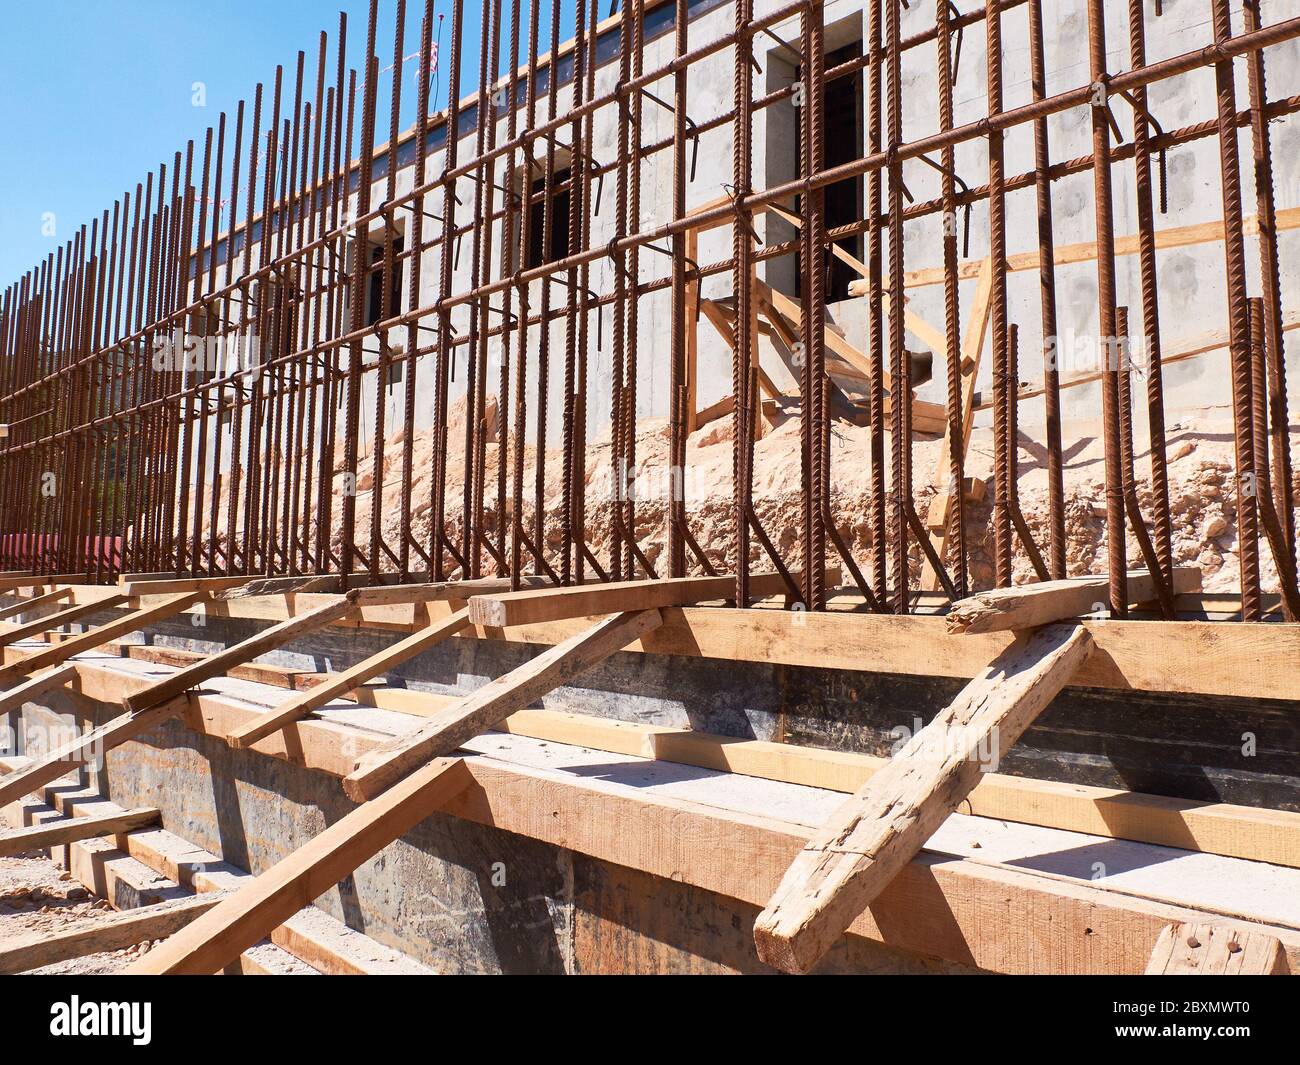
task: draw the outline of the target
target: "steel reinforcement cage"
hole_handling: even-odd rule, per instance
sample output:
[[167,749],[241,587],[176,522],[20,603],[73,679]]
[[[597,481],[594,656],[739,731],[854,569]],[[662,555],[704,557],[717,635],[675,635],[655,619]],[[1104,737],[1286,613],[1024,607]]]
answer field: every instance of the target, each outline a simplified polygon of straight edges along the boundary
[[[1052,182],[1091,170],[1093,180],[1110,608],[1125,614],[1128,537],[1134,539],[1172,617],[1174,571],[1160,352],[1153,169],[1172,145],[1218,138],[1242,619],[1261,618],[1261,538],[1275,561],[1284,613],[1300,616],[1270,121],[1296,111],[1300,98],[1268,100],[1263,49],[1300,36],[1300,17],[1262,26],[1255,0],[1234,28],[1228,0],[1204,0],[1212,28],[1203,47],[1148,63],[1143,4],[1086,0],[1089,78],[1049,95],[1041,0],[996,0],[968,12],[938,0],[930,27],[903,38],[901,0],[866,0],[862,56],[827,67],[822,3],[734,4],[734,29],[698,41],[688,0],[650,7],[630,3],[602,22],[593,1],[577,0],[576,37],[539,58],[540,26],[558,40],[562,0],[488,0],[482,17],[476,93],[430,116],[430,77],[419,76],[414,130],[398,128],[403,78],[392,78],[388,145],[377,149],[377,0],[370,0],[364,72],[346,69],[347,18],[340,16],[333,62],[322,31],[313,89],[300,51],[290,90],[277,67],[265,126],[263,87],[119,200],[3,293],[0,321],[0,563],[100,583],[127,571],[209,575],[326,573],[370,582],[541,573],[558,583],[734,572],[736,604],[748,604],[751,569],[780,571],[795,602],[824,609],[826,563],[840,561],[869,609],[907,613],[915,598],[908,551],[918,545],[949,598],[965,595],[970,584],[961,485],[973,404],[961,350],[959,213],[981,204],[988,224],[994,466],[992,514],[996,584],[1007,585],[1019,550],[1042,579],[1066,577],[1060,371],[1047,362],[1042,381],[1050,509],[1046,543],[1035,544],[1017,500],[1017,326],[1008,318],[1006,197],[1035,195],[1043,336],[1057,332]],[[753,455],[760,404],[752,275],[757,263],[797,255],[801,313],[801,521],[791,557],[783,557],[752,506]],[[855,560],[831,519],[831,406],[824,327],[832,241],[864,235],[870,436],[870,557]],[[667,549],[652,562],[638,541],[635,493],[588,501],[584,490],[593,350],[610,364],[609,445],[621,469],[636,469],[639,309],[653,292],[672,301],[661,372],[669,379],[668,455],[676,488],[665,507]],[[949,533],[936,549],[913,505],[912,419],[912,365],[904,345],[906,286],[903,223],[926,216],[942,217]],[[732,543],[710,557],[691,532],[683,470],[692,405],[688,336],[702,278],[732,278]],[[861,73],[868,106],[863,156],[826,166],[825,85]],[[753,118],[769,107],[796,109],[798,176],[760,189],[753,183]],[[1203,69],[1214,72],[1214,107],[1195,125],[1164,131],[1146,109],[1149,86]],[[1141,308],[1117,307],[1113,204],[1120,160],[1132,164]],[[1134,327],[1152,354],[1145,380],[1152,453],[1147,514],[1136,492],[1128,338]],[[731,127],[732,177],[724,200],[688,212],[687,189],[701,134]],[[934,49],[933,128],[909,140],[903,119],[903,55]],[[1031,102],[1003,109],[1003,16],[1027,7]],[[953,67],[984,27],[988,110],[976,120],[954,124]],[[433,382],[428,531],[413,532],[417,382]],[[688,115],[693,72],[728,52],[735,59],[731,107],[707,118]],[[769,33],[799,56],[799,81],[763,92],[754,87],[755,39]],[[1053,161],[1047,119],[1071,108],[1090,113],[1091,155]],[[545,401],[559,386],[562,412],[561,507],[548,515],[543,455],[549,440]],[[866,180],[864,218],[827,229],[824,190],[850,177]],[[754,216],[797,201],[802,218],[795,240],[758,242]],[[687,253],[690,232],[722,225],[733,233],[731,257],[702,264]],[[262,352],[233,368],[164,357],[216,338],[228,350]],[[647,211],[643,168],[665,152],[672,161],[667,210]],[[922,160],[942,176],[939,197],[914,203],[901,177],[907,160]],[[563,253],[532,263],[535,225],[552,241],[560,191],[569,192]],[[954,169],[956,147],[986,141],[987,182],[968,186]],[[1005,174],[1003,138],[1013,130],[1032,129],[1034,168]],[[451,0],[449,85],[461,85],[464,0]],[[1258,277],[1249,277],[1242,182],[1254,177]],[[402,433],[389,442],[383,394],[400,372]],[[1127,31],[1128,69],[1107,68],[1108,22]],[[672,59],[644,70],[647,34],[672,34]],[[434,3],[424,0],[419,71],[432,69]],[[648,107],[671,114],[672,135],[645,143]],[[384,486],[386,445],[403,449],[397,490]],[[369,528],[358,529],[356,484],[370,474]],[[398,0],[392,62],[401,69],[407,5]],[[488,462],[490,399],[496,403],[501,461]],[[617,128],[612,154],[592,139],[597,115]],[[466,391],[459,422],[448,400],[459,361]],[[603,558],[586,541],[594,521],[609,529]],[[596,69],[617,63],[617,86],[598,93]],[[384,506],[400,507],[396,542],[383,531]],[[363,432],[364,389],[375,391],[374,425]],[[611,264],[611,283],[593,290],[593,265]],[[1235,66],[1244,64],[1249,100],[1239,102]],[[391,283],[405,263],[406,311]],[[1248,128],[1253,157],[1239,159],[1240,128]],[[454,276],[464,249],[472,258],[467,282]],[[413,187],[398,193],[398,172],[410,166]],[[1115,114],[1123,108],[1133,131],[1124,141]],[[597,212],[614,238],[595,239]]]

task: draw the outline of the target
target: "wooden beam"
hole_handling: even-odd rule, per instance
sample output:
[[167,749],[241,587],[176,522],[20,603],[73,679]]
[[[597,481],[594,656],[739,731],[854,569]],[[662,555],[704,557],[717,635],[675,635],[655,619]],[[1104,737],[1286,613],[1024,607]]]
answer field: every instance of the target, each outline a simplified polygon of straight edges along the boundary
[[[933,533],[942,532],[946,525],[948,512],[951,505],[951,494],[945,489],[932,496],[925,517],[925,527]],[[963,497],[967,504],[978,504],[986,498],[988,489],[986,479],[968,476],[963,479]]]
[[0,577],[0,594],[25,588],[74,583],[78,581],[84,581],[86,575],[48,575],[14,574]]
[[[438,695],[408,688],[364,685],[334,697],[363,705],[428,717],[438,708],[456,697],[449,695]],[[331,682],[335,675],[256,662],[230,668],[226,677],[292,690],[306,691]],[[109,653],[178,668],[185,668],[204,659],[206,655],[177,649],[137,644],[125,645],[111,645],[105,650]]]
[[77,677],[77,669],[72,664],[51,670],[20,683],[0,693],[0,713],[5,713],[20,707],[25,703],[33,700],[53,688],[62,686]]
[[12,974],[91,954],[122,949],[145,941],[173,935],[202,914],[223,902],[221,894],[214,893],[163,902],[107,915],[65,932],[38,931],[10,939],[0,949],[0,973]]
[[213,592],[237,588],[248,583],[251,578],[244,576],[211,578],[179,578],[140,580],[119,579],[118,586],[123,594],[131,598],[155,595],[169,595],[185,592]]
[[[998,774],[984,774],[966,802],[973,815],[1300,868],[1300,814],[1290,812]],[[496,727],[512,734],[847,793],[855,792],[889,760],[866,754],[731,737],[545,709],[515,711]],[[431,718],[457,697],[403,688],[363,687],[342,698],[394,712]],[[116,702],[151,681],[95,664],[80,665],[80,691],[93,699]],[[202,709],[219,705],[219,696],[200,694],[191,699],[190,723],[201,722],[205,733],[222,738],[261,718],[253,708],[232,716],[228,710],[208,716]],[[330,676],[257,665],[232,669],[230,676],[285,688],[328,682]],[[131,656],[147,661],[186,665],[203,656],[164,648],[131,645]],[[326,768],[309,757],[315,724],[303,729],[295,725],[294,751],[312,769]],[[255,749],[276,755],[286,749],[261,740]]]
[[[871,374],[871,364],[865,355],[827,324],[823,330],[825,346],[834,358],[842,361],[858,375],[869,381]],[[796,333],[801,329],[802,308],[799,302],[761,281],[755,280],[755,289],[760,301],[788,320]],[[919,431],[929,432],[937,430],[936,414],[942,414],[942,406],[913,400],[913,426]],[[893,400],[892,378],[886,371],[882,382]],[[834,368],[828,368],[828,372],[835,373]]]
[[77,621],[84,617],[119,605],[126,602],[127,596],[120,594],[111,594],[94,601],[76,604],[56,613],[23,625],[16,626],[0,634],[0,647],[39,636],[62,625]]
[[[733,324],[735,320],[735,313],[733,309],[725,307],[713,300],[701,300],[700,309],[726,344],[734,349],[734,341]],[[755,363],[760,387],[769,397],[777,398],[783,395],[781,390],[759,364]]]
[[[735,594],[735,576],[714,576],[634,580],[582,586],[554,587],[539,591],[504,592],[472,597],[469,601],[470,621],[476,625],[501,628],[571,618],[579,618],[622,612],[663,608],[713,600],[726,600]],[[751,576],[751,592],[755,597],[788,592],[786,584],[779,573],[762,573]],[[828,572],[826,584],[832,587],[839,583],[839,571],[832,567]]]
[[[982,591],[954,603],[946,618],[947,632],[955,634],[974,634],[1031,628],[1063,620],[1101,612],[1108,614],[1108,575],[1085,576]],[[1135,570],[1127,575],[1130,602],[1146,602],[1157,598],[1156,581],[1147,570]],[[1201,588],[1201,570],[1196,567],[1175,567],[1173,595],[1198,592]]]
[[1146,970],[1146,975],[1281,975],[1288,971],[1286,957],[1279,939],[1260,931],[1231,928],[1209,923],[1172,923],[1161,930]]
[[[1213,221],[1159,229],[1154,232],[1155,246],[1159,250],[1223,241],[1225,235],[1222,219]],[[1074,244],[1058,245],[1054,248],[1054,264],[1063,265],[1093,261],[1097,256],[1096,241],[1083,241]],[[905,273],[905,287],[912,288],[941,284],[946,280],[944,267],[933,267]],[[1008,255],[1006,262],[1007,271],[1014,272],[1039,269],[1041,256],[1037,250]],[[1275,227],[1278,231],[1300,228],[1300,206],[1276,211]],[[1115,237],[1114,254],[1118,256],[1138,254],[1140,247],[1140,237],[1136,233]],[[966,260],[958,265],[959,279],[968,280],[978,275],[981,265],[980,260]],[[1248,237],[1258,233],[1258,215],[1243,218],[1243,232]],[[852,282],[849,291],[859,283]]]
[[179,613],[205,598],[207,593],[200,591],[192,591],[169,597],[161,602],[136,611],[60,642],[56,645],[34,653],[0,672],[0,678],[10,671],[31,672],[61,663],[80,653],[91,650]]
[[[968,797],[962,811],[977,816],[1300,868],[1300,813],[1172,797],[986,772]],[[888,758],[847,751],[803,747],[787,743],[745,739],[548,709],[528,709],[516,712],[496,727],[510,734],[851,794],[891,763]],[[437,712],[442,702],[433,702],[427,713]],[[405,706],[392,705],[390,710],[410,712]]]
[[698,242],[699,231],[691,228],[683,235],[684,255],[689,271],[685,281],[683,353],[685,385],[685,417],[687,434],[693,433],[700,424],[697,419],[698,391],[698,308],[700,279],[697,275],[699,247]]
[[[980,264],[977,285],[961,347],[961,392],[962,438],[960,442],[960,454],[967,455],[972,431],[976,383],[991,312],[993,261],[989,256]],[[950,479],[950,466],[954,448],[959,445],[952,438],[952,433],[945,428],[932,482],[937,486],[947,485]],[[949,533],[949,511],[952,496],[950,489],[945,495],[939,526],[931,536],[931,542],[938,557],[944,561]],[[925,590],[935,590],[939,585],[938,574],[926,559],[922,568],[921,586]]]
[[[1204,909],[1138,897],[1094,882],[1047,876],[1036,871],[923,852],[904,868],[869,909],[854,920],[849,932],[905,952],[945,959],[992,972],[1019,974],[1142,974],[1160,927],[1175,920],[1205,920]],[[446,813],[762,907],[786,869],[808,839],[811,830],[792,821],[672,798],[648,789],[629,787],[596,775],[582,777],[475,756],[465,760],[475,785],[457,794]],[[1300,932],[1279,925],[1224,918],[1232,927],[1264,931],[1280,939],[1294,971],[1300,971]]]
[[0,580],[0,593],[26,588],[41,587],[51,588],[65,585],[86,587],[104,591],[108,589],[104,586],[87,583],[86,573],[82,572],[69,574],[36,574],[16,579]]
[[[1213,352],[1228,349],[1230,342],[1229,330],[1225,329],[1204,332],[1192,337],[1169,342],[1162,339],[1160,366],[1170,365]],[[1082,373],[1060,381],[1059,389],[1063,391],[1104,380],[1106,370]],[[1024,385],[1017,390],[1017,402],[1023,401],[1043,395],[1046,387]],[[1300,314],[1288,314],[1282,319],[1282,333],[1300,328]],[[976,394],[975,410],[983,410],[992,408],[992,395]]]
[[[513,586],[510,577],[492,577],[411,585],[379,586],[355,589],[347,594],[359,607],[392,604],[422,603],[436,601],[463,602],[475,595],[512,591]],[[520,577],[521,589],[543,589],[555,587],[555,583],[545,576],[525,574]]]
[[90,761],[101,758],[109,750],[146,732],[160,723],[182,712],[189,704],[184,694],[140,712],[123,714],[32,761],[27,767],[0,779],[0,808]]
[[398,738],[359,758],[343,782],[344,791],[355,801],[372,798],[418,766],[431,759],[452,753],[465,741],[491,727],[517,709],[521,709],[573,677],[578,676],[661,624],[660,612],[652,609],[619,614],[604,620],[471,693],[435,715],[413,733]]
[[125,971],[131,975],[184,974],[209,974],[219,970],[411,828],[442,807],[470,782],[461,759],[447,758],[431,762],[374,801],[363,804],[222,901],[220,905],[134,963]]
[[7,856],[31,850],[56,846],[87,839],[122,833],[155,824],[161,816],[156,808],[138,808],[107,814],[63,819],[55,822],[23,828],[0,834],[0,856]]
[[951,705],[911,739],[884,768],[837,810],[790,866],[771,900],[755,922],[754,936],[760,958],[771,965],[796,974],[809,971],[922,848],[926,841],[977,784],[983,769],[980,751],[1003,751],[1011,747],[1072,676],[1091,650],[1092,642],[1084,630],[1054,628],[1031,635],[1002,655],[961,691]]
[[301,719],[321,706],[354,690],[359,686],[464,629],[470,625],[468,608],[463,608],[448,617],[436,622],[325,681],[266,713],[253,722],[231,733],[227,738],[231,746],[237,749],[245,748],[289,723]]
[[[851,372],[847,375],[865,381],[871,378],[871,365],[865,354],[828,325],[824,329],[825,344],[829,353]],[[755,281],[757,302],[768,310],[787,320],[796,333],[801,328],[802,309],[798,302],[760,281]],[[917,432],[942,433],[947,425],[945,409],[941,404],[916,399],[913,395],[911,400],[913,429]],[[886,372],[884,376],[885,387],[890,390],[887,403],[893,405],[892,379]],[[833,375],[840,374],[839,366],[830,365],[827,372]]]
[[302,615],[288,619],[179,672],[124,700],[124,705],[129,711],[137,712],[171,699],[198,683],[226,673],[230,668],[289,643],[293,640],[354,612],[355,605],[346,598],[341,598]]
[[306,575],[290,577],[266,578],[244,578],[243,584],[225,588],[214,593],[214,598],[221,601],[297,593],[337,593],[342,591],[342,580],[339,576],[319,575]]
[[[904,318],[906,327],[933,351],[939,353],[946,351],[946,336],[928,322],[905,307]],[[850,282],[849,289],[851,296],[866,296],[870,294],[870,271],[867,265],[836,243],[832,242],[829,249],[833,256],[839,259],[860,275],[861,281]],[[783,219],[797,229],[802,229],[803,217],[769,203],[765,209]],[[891,295],[886,284],[882,284],[882,301],[885,314],[889,313]]]
[[59,588],[17,602],[0,610],[0,620],[8,619],[60,601],[69,598],[72,594],[69,588]]
[[[866,672],[971,679],[1012,640],[1008,633],[956,637],[947,633],[942,615],[883,615],[860,611],[857,595],[836,596],[829,611],[804,611],[793,626],[790,611],[775,608],[774,601],[749,609],[701,606],[663,608],[664,625],[626,648],[632,652]],[[1187,618],[1180,620],[1084,621],[1099,650],[1083,668],[1077,682],[1082,687],[1300,701],[1300,675],[1293,666],[1300,657],[1300,626],[1269,623],[1253,625]],[[550,646],[570,637],[588,624],[583,618],[500,629],[474,628],[456,637]],[[426,623],[424,613],[416,626],[411,606],[370,607],[355,620],[338,624],[370,631],[410,632]],[[221,616],[277,623],[305,606],[275,597],[223,605]],[[1217,597],[1205,594],[1178,597],[1188,610],[1239,610],[1235,595],[1225,608]],[[935,608],[946,602],[941,595],[922,593],[922,601]],[[21,649],[3,649],[7,661],[17,661]],[[1265,595],[1265,603],[1278,603],[1278,597]],[[452,613],[450,603],[436,608]],[[253,662],[250,668],[271,668]]]

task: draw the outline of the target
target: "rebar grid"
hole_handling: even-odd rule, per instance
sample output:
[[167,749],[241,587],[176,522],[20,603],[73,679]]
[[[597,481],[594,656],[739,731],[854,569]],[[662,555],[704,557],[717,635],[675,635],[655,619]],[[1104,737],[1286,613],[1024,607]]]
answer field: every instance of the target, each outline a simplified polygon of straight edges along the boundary
[[[749,604],[749,573],[771,566],[784,575],[791,603],[825,609],[827,562],[842,561],[865,608],[906,613],[914,607],[913,547],[950,599],[969,590],[964,458],[975,412],[959,286],[980,274],[960,236],[975,204],[987,209],[995,583],[1009,585],[1017,550],[1041,579],[1066,577],[1061,373],[1046,359],[1042,386],[1049,513],[1046,544],[1037,545],[1019,504],[1019,333],[1008,303],[1007,197],[1034,196],[1042,337],[1056,336],[1058,319],[1053,184],[1092,171],[1110,611],[1124,617],[1129,536],[1155,579],[1161,612],[1173,617],[1175,521],[1170,508],[1153,168],[1170,148],[1215,136],[1220,148],[1224,263],[1243,620],[1263,616],[1259,536],[1273,559],[1287,617],[1300,617],[1271,121],[1300,109],[1300,98],[1268,99],[1264,48],[1300,36],[1300,18],[1262,25],[1256,0],[1234,28],[1228,0],[1208,0],[1205,44],[1150,63],[1143,4],[1086,0],[1088,81],[1050,94],[1042,0],[995,0],[968,13],[937,0],[931,27],[904,37],[902,0],[866,3],[861,57],[828,66],[823,2],[626,4],[601,22],[595,1],[576,0],[575,39],[540,56],[543,25],[558,39],[562,1],[485,0],[474,94],[429,114],[436,7],[422,5],[414,128],[400,129],[406,0],[396,0],[386,147],[375,144],[379,109],[378,0],[370,1],[363,72],[346,68],[347,17],[340,15],[333,62],[321,31],[313,79],[299,51],[290,91],[277,67],[264,129],[264,86],[136,186],[3,293],[0,327],[0,565],[103,582],[129,571],[221,575],[341,574],[345,582],[542,574],[557,583],[734,572],[736,605]],[[794,548],[780,550],[754,508],[754,454],[764,417],[755,269],[794,257],[802,305],[797,330],[801,514]],[[856,560],[833,518],[832,428],[844,411],[827,366],[828,271],[844,240],[864,234],[871,558]],[[696,420],[696,329],[704,280],[731,279],[731,543],[700,545],[688,509],[687,442]],[[915,508],[913,378],[904,292],[933,281],[943,284],[945,536],[933,542]],[[666,386],[668,480],[663,557],[649,553],[633,483],[646,380]],[[864,154],[826,166],[826,85],[861,73],[865,98]],[[1119,305],[1113,202],[1131,160],[1136,201],[1140,316]],[[1199,122],[1165,131],[1150,112],[1149,87],[1204,70],[1214,75],[1215,97]],[[797,177],[755,184],[755,117],[786,108],[798,134]],[[1150,513],[1143,513],[1135,470],[1129,323],[1140,321],[1150,438]],[[909,130],[903,107],[905,57],[936,50],[931,129]],[[1025,8],[1030,102],[1005,108],[1003,21]],[[983,22],[986,113],[958,125],[953,102],[957,64],[977,50]],[[1078,107],[1091,114],[1092,154],[1053,162],[1047,119]],[[702,194],[697,162],[702,137],[729,132],[734,165],[722,199]],[[943,221],[940,268],[907,272],[904,225],[934,215]],[[615,484],[609,497],[589,498],[587,482],[600,381]],[[827,226],[826,190],[865,177],[861,218]],[[794,84],[763,87],[759,38],[775,40],[798,64]],[[463,85],[464,0],[451,0],[448,85]],[[904,180],[909,160],[940,172],[940,197],[916,202]],[[1248,175],[1256,191],[1257,278],[1249,277],[1242,189]],[[987,184],[969,186],[958,171],[957,148],[987,145]],[[1022,128],[1032,136],[1032,169],[1008,175],[1003,140]],[[729,227],[731,257],[700,263],[694,234]],[[232,366],[177,354],[212,341],[259,357]],[[796,213],[796,239],[762,239],[758,223],[772,209]],[[731,93],[701,90],[717,56],[733,59]],[[1111,71],[1107,40],[1126,24],[1128,70]],[[647,70],[647,43],[666,37],[671,58]],[[392,388],[401,388],[399,441],[386,421]],[[729,98],[730,108],[702,117],[692,100]],[[416,435],[428,426],[428,469],[417,468]],[[399,481],[385,484],[388,448],[399,448]],[[1244,65],[1249,102],[1240,110],[1233,71]],[[369,527],[358,529],[358,497],[370,494]],[[1132,120],[1132,139],[1120,137],[1118,101]],[[396,539],[384,530],[385,507],[398,510]],[[1238,129],[1249,129],[1251,158],[1239,158]],[[545,500],[559,483],[558,514]]]

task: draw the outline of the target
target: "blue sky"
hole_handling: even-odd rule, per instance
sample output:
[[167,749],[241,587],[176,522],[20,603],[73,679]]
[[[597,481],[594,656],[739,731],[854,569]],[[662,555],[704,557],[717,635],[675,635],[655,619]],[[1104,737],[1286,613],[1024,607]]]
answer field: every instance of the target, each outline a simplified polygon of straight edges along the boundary
[[[194,139],[197,168],[205,132],[225,109],[231,133],[238,99],[251,99],[256,82],[265,82],[263,129],[269,119],[270,95],[276,64],[284,65],[286,105],[291,105],[297,51],[307,52],[305,83],[313,88],[319,30],[328,32],[327,86],[333,82],[338,11],[348,12],[348,64],[361,72],[369,4],[364,0],[47,0],[43,3],[2,1],[7,47],[0,68],[0,291],[59,246],[165,160],[170,174],[172,155]],[[461,94],[476,87],[482,0],[466,0]],[[376,48],[381,68],[391,65],[396,0],[380,0]],[[438,107],[447,103],[446,58],[450,53],[451,0],[435,0],[435,16],[442,13],[442,70],[439,76]],[[418,52],[423,0],[408,0],[404,54]],[[377,140],[385,141],[391,72],[380,78]],[[414,119],[413,60],[405,65],[403,127]],[[562,0],[562,41],[572,36],[576,0]],[[542,52],[547,48],[551,0],[542,0]],[[205,84],[206,106],[193,105],[195,81]],[[46,212],[54,214],[54,237],[42,233]],[[606,17],[609,0],[601,0],[600,17]],[[503,70],[508,40],[503,31]],[[520,0],[526,18],[530,0]]]

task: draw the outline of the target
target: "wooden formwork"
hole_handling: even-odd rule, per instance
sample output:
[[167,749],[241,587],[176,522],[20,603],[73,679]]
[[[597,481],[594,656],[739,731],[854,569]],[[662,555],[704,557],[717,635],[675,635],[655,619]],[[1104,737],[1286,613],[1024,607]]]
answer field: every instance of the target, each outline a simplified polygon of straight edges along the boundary
[[[1300,867],[1300,814],[1173,800],[984,774],[972,754],[992,734],[1008,748],[1065,685],[1120,678],[1127,687],[1159,684],[1141,641],[1165,640],[1164,656],[1218,628],[1229,644],[1249,635],[1254,674],[1239,670],[1218,684],[1246,694],[1296,683],[1293,674],[1268,674],[1267,660],[1294,654],[1295,627],[1081,621],[1103,577],[984,593],[957,606],[917,655],[949,652],[948,667],[973,678],[949,706],[889,761],[529,709],[544,694],[624,648],[654,652],[670,617],[698,635],[728,619],[736,659],[763,653],[755,634],[789,612],[757,609],[710,614],[706,602],[726,593],[728,578],[651,581],[561,589],[511,590],[508,582],[371,587],[345,593],[241,597],[237,586],[180,588],[174,580],[132,583],[132,597],[68,588],[62,601],[128,609],[124,616],[33,652],[27,644],[5,646],[6,706],[68,683],[93,700],[121,705],[125,713],[0,777],[0,806],[24,799],[78,766],[172,718],[258,753],[287,756],[339,776],[356,809],[273,866],[220,896],[127,916],[80,945],[95,950],[116,937],[174,934],[131,968],[140,973],[220,971],[366,860],[436,810],[475,817],[465,791],[490,789],[493,822],[525,832],[660,873],[646,849],[656,834],[695,818],[696,827],[674,851],[729,827],[729,861],[766,856],[737,897],[767,904],[754,926],[759,957],[789,971],[808,971],[844,933],[884,935],[873,914],[925,865],[925,841],[962,803],[975,813]],[[587,791],[465,752],[465,745],[489,729],[853,793],[824,827],[771,849],[771,826],[746,823],[708,809],[670,811],[602,788]],[[1300,957],[1300,937],[1287,928],[1099,892],[1123,935],[1145,935],[1152,971],[1287,971]],[[442,640],[522,631],[527,639],[546,627],[552,634],[548,651],[465,697],[434,696],[368,683]],[[252,661],[324,625],[377,625],[409,632],[400,642],[337,674],[312,675]],[[240,643],[210,655],[120,644],[121,637],[186,610],[210,610],[220,605],[276,623]],[[340,698],[421,715],[426,721],[395,739],[358,740],[353,754],[336,747],[337,733],[315,733],[314,711]],[[959,875],[964,904],[978,908],[981,891],[1019,891],[1030,914],[1057,924],[1076,907],[1100,905],[1077,886],[1039,877],[1010,886],[982,870]],[[149,830],[159,811],[137,808],[0,836],[0,850]],[[301,690],[265,713],[202,690],[198,685],[224,675]],[[1108,957],[1052,955],[1049,971],[1142,971],[1141,939]],[[125,674],[79,654],[94,650],[124,652],[171,668],[162,678]],[[557,836],[522,808],[503,819],[502,811],[540,787],[554,809],[569,811]],[[593,822],[634,815],[640,842],[608,839]],[[1032,963],[967,942],[971,955],[1010,972]],[[844,636],[873,621],[869,614],[822,614]],[[718,883],[700,866],[691,880],[716,891]],[[1194,669],[1183,669],[1183,685],[1205,685]],[[717,655],[717,632],[695,651]],[[903,941],[912,950],[926,938],[914,928]],[[1132,573],[1127,582],[1139,594],[1143,574]],[[937,742],[954,733],[964,737],[957,746]],[[1214,945],[1206,956],[1191,941]]]

